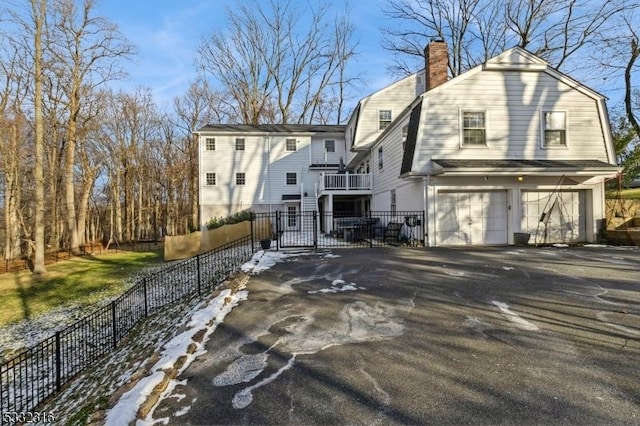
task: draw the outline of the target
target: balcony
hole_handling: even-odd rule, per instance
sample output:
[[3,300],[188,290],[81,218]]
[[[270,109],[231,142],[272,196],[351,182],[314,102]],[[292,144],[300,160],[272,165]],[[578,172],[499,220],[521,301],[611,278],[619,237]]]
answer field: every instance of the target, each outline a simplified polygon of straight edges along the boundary
[[344,173],[340,174],[322,173],[320,178],[319,191],[321,193],[331,191],[339,192],[348,191],[362,193],[370,193],[372,188],[371,185],[371,174],[358,174]]

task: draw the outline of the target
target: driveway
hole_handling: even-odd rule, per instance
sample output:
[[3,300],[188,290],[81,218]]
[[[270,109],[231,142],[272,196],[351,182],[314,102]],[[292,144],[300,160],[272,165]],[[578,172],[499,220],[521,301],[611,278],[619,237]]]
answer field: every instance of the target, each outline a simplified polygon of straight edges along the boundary
[[292,256],[249,279],[249,298],[230,313],[207,344],[208,353],[194,362],[179,379],[183,380],[157,408],[153,418],[166,417],[169,424],[633,424],[640,424],[640,253],[637,248],[590,247],[580,248],[502,248],[460,249],[348,249]]

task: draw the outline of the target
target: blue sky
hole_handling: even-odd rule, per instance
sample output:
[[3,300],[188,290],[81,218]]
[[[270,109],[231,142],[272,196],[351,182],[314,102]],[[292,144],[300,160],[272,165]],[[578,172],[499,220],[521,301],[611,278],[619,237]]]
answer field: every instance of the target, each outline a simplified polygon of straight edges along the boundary
[[[151,1],[131,0],[98,0],[96,13],[117,24],[124,35],[137,46],[139,54],[132,62],[125,64],[131,78],[127,81],[115,83],[113,87],[131,90],[138,86],[150,88],[157,103],[162,107],[169,107],[174,96],[180,96],[195,76],[194,56],[203,36],[209,35],[212,31],[224,28],[225,20],[225,6],[243,0],[155,0]],[[383,0],[351,0],[352,9],[351,18],[354,25],[354,39],[358,44],[358,56],[352,64],[352,73],[362,76],[363,84],[356,97],[363,97],[395,81],[386,68],[392,61],[392,55],[381,47],[380,27],[386,24],[380,7],[387,2]],[[582,75],[572,74],[573,77],[610,98],[609,107],[619,105],[624,95],[623,82],[620,78],[604,81],[599,74],[592,74],[588,71]],[[340,10],[344,10],[344,0],[327,0]]]
[[[106,18],[118,25],[120,30],[138,49],[138,55],[133,61],[125,65],[130,75],[129,81],[117,83],[113,86],[129,89],[141,86],[150,88],[159,105],[168,105],[174,97],[180,95],[195,76],[194,57],[202,37],[208,35],[213,31],[224,27],[224,7],[230,1],[210,0],[155,0],[151,2],[135,0],[99,0],[97,7],[97,14]],[[365,83],[360,96],[364,96],[385,86],[394,80],[387,72],[386,67],[391,61],[391,54],[383,50],[380,44],[379,28],[381,24],[382,14],[380,7],[381,0],[366,0],[367,8],[358,7],[358,13],[352,13],[351,17],[355,28],[354,40],[358,42],[357,50],[359,54],[355,63],[355,73],[362,74]],[[343,1],[335,1],[337,6],[343,8]]]

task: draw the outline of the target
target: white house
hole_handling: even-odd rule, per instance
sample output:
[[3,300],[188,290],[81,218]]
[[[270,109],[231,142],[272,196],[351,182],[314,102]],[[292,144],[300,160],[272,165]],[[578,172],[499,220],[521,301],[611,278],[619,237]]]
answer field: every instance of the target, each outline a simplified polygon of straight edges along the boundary
[[[291,213],[300,209],[334,213],[407,210],[424,211],[426,220],[419,228],[427,245],[513,244],[516,233],[531,233],[531,242],[595,242],[604,218],[604,181],[618,174],[604,97],[549,66],[546,62],[521,48],[513,48],[452,79],[447,79],[447,44],[436,40],[425,48],[425,69],[405,78],[361,100],[345,126],[207,126],[199,131],[202,219],[246,208],[262,211],[278,209]],[[244,140],[245,152],[237,152],[237,140]],[[339,170],[341,157],[345,161],[346,174]],[[244,185],[237,174],[244,174]],[[324,232],[332,225],[326,222]]]

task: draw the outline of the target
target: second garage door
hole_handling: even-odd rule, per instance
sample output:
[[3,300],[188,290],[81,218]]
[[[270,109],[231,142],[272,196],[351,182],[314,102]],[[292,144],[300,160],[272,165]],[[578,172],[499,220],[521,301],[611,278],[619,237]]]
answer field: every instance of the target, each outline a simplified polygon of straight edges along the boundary
[[489,191],[487,192],[439,192],[437,199],[436,240],[438,245],[480,245],[503,244],[508,243],[507,220],[507,200],[506,191]]

